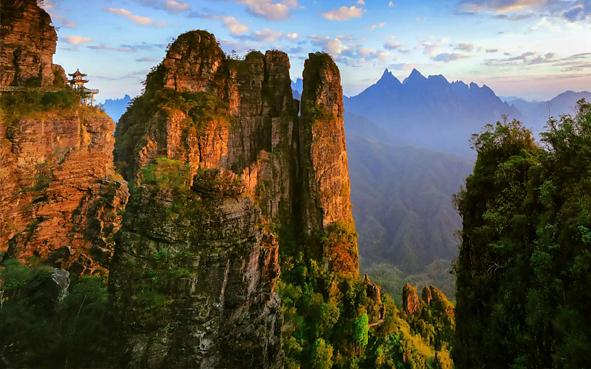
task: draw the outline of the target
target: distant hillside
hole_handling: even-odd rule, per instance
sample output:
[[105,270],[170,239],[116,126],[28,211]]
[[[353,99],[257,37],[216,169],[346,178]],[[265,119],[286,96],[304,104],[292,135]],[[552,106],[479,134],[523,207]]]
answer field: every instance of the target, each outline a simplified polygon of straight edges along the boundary
[[531,102],[518,98],[509,102],[520,110],[524,117],[523,122],[525,126],[532,129],[537,134],[541,132],[546,124],[548,117],[551,116],[557,119],[564,114],[573,114],[577,101],[584,98],[588,101],[591,101],[591,92],[584,91],[580,92],[567,91],[557,96],[549,101],[538,102],[540,101]]
[[467,157],[473,157],[468,141],[473,133],[478,133],[483,125],[501,120],[503,115],[508,115],[512,118],[521,119],[522,116],[518,109],[500,100],[490,88],[472,83],[468,85],[460,81],[450,83],[441,75],[425,77],[415,69],[402,83],[386,69],[378,81],[358,95],[345,99],[345,109],[353,113],[364,115],[394,135],[405,141],[415,145],[458,154]]
[[364,138],[348,129],[346,133],[352,193],[353,212],[359,237],[359,251],[366,265],[377,263],[389,263],[408,273],[415,273],[423,270],[425,266],[438,259],[451,260],[456,257],[458,241],[454,235],[455,231],[461,228],[461,219],[453,207],[451,199],[452,194],[458,192],[465,177],[471,172],[473,165],[470,161],[457,156],[409,146],[396,146],[375,140]]
[[131,100],[130,96],[126,94],[123,98],[119,99],[107,99],[104,104],[100,105],[104,110],[113,120],[113,121],[118,122],[119,118],[124,114],[127,109],[127,107]]

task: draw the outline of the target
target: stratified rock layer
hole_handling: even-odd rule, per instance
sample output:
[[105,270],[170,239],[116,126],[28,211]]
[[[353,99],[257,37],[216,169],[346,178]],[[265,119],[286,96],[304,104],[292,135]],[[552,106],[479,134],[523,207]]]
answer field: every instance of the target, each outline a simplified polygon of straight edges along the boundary
[[278,245],[273,235],[265,232],[259,226],[262,220],[260,209],[254,205],[252,198],[239,192],[245,187],[236,184],[235,175],[225,170],[207,170],[198,174],[200,186],[184,192],[174,189],[143,186],[136,189],[127,210],[123,231],[118,234],[118,241],[110,279],[116,330],[119,338],[115,342],[120,351],[116,363],[122,367],[149,368],[282,368],[282,359],[280,335],[283,322],[279,298],[273,291],[279,272],[278,257]]
[[0,132],[1,147],[0,190],[1,227],[0,250],[7,251],[7,257],[22,259],[33,256],[49,259],[59,267],[74,267],[73,273],[90,273],[107,265],[113,246],[112,236],[119,228],[121,218],[119,212],[124,208],[128,195],[126,184],[109,178],[113,174],[112,151],[114,140],[112,133],[115,125],[109,117],[88,107],[81,106],[70,112],[47,111],[43,118],[25,118],[10,122],[3,122]]
[[[256,228],[281,229],[299,239],[306,256],[338,274],[353,275],[358,272],[356,235],[350,209],[350,192],[342,114],[343,110],[339,70],[327,54],[311,54],[304,73],[304,110],[299,118],[299,102],[292,97],[288,56],[281,51],[251,52],[241,61],[225,57],[213,35],[203,31],[191,31],[179,36],[169,49],[163,62],[147,76],[145,94],[137,99],[119,121],[116,133],[115,162],[130,182],[138,183],[140,190],[133,192],[116,250],[110,278],[114,316],[119,335],[115,340],[121,351],[118,364],[132,367],[269,368],[282,367],[280,344],[282,313],[278,306],[278,296],[272,292],[278,269],[267,255],[277,253],[274,237]],[[159,292],[163,301],[171,301],[164,310],[137,310],[136,305],[150,289],[146,285],[146,269],[170,273],[179,268],[188,268],[187,283],[170,285]],[[170,188],[171,178],[186,171],[191,179],[181,190]],[[160,259],[163,252],[174,256],[172,264],[153,266],[153,257]],[[368,289],[379,304],[379,289],[368,281]],[[162,209],[168,209],[171,219],[158,215]],[[174,199],[181,192],[186,200]]]
[[2,66],[0,74],[0,87],[7,86],[19,86],[27,84],[35,86],[64,86],[67,80],[63,69],[58,65],[52,64],[52,57],[56,50],[57,36],[55,29],[51,24],[51,19],[48,13],[39,7],[36,0],[11,0],[1,2],[0,9],[2,14],[1,21],[1,31],[2,35],[0,47],[0,62]]

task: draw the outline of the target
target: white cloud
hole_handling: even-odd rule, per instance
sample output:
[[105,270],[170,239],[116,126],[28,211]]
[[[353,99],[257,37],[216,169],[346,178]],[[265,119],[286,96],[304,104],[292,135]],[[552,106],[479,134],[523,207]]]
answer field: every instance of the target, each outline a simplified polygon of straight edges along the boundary
[[311,44],[317,46],[321,47],[323,51],[325,51],[334,56],[340,55],[343,51],[349,48],[343,44],[341,40],[337,38],[333,39],[327,36],[323,36],[311,35]]
[[466,55],[455,53],[441,53],[432,58],[435,61],[440,61],[446,63],[453,61],[461,60],[467,58],[471,57]]
[[131,48],[125,47],[113,47],[102,44],[101,45],[89,46],[88,47],[89,49],[98,50],[105,50],[123,52],[136,52],[137,50]]
[[142,57],[138,59],[135,60],[138,62],[157,62],[158,60],[153,58],[147,57]]
[[223,23],[224,23],[224,26],[230,30],[232,34],[237,35],[239,35],[243,33],[248,32],[249,28],[234,17],[230,16],[225,17],[221,18]]
[[228,0],[241,4],[247,5],[250,13],[255,16],[264,18],[264,19],[272,21],[279,21],[287,19],[291,16],[290,11],[298,7],[298,0],[285,0],[277,2],[272,0]]
[[390,1],[388,5],[389,7],[393,7],[394,5],[392,1]]
[[327,12],[322,14],[322,18],[323,17],[329,20],[341,21],[345,21],[353,18],[357,18],[361,17],[364,11],[362,8],[354,6],[349,7],[349,8],[345,6],[341,6],[341,7],[337,9],[333,9]]
[[474,51],[474,45],[470,43],[458,43],[455,48],[457,50],[466,51],[471,52],[473,49]]
[[261,31],[256,31],[252,33],[253,34],[248,37],[251,39],[260,42],[272,42],[276,41],[282,37],[283,33],[280,31],[275,31],[269,28],[265,28]]
[[404,46],[404,44],[393,41],[389,41],[384,44],[384,48],[390,50],[394,50],[400,47]]
[[134,22],[135,24],[143,26],[158,26],[156,27],[171,25],[164,21],[159,21],[148,17],[136,15],[133,14],[129,11],[123,8],[119,9],[113,8],[102,8],[106,11],[117,15],[122,16]]
[[299,34],[298,34],[294,32],[295,33],[289,33],[285,35],[285,37],[290,39],[295,40],[299,38],[300,37]]
[[356,3],[356,4],[361,5],[365,5],[365,1],[363,0],[358,0]]
[[91,38],[87,37],[71,35],[67,35],[63,36],[60,36],[61,39],[68,44],[73,45],[80,45],[84,43],[88,43],[93,41]]
[[373,30],[379,27],[380,28],[382,28],[385,24],[386,26],[386,22],[382,22],[378,24],[374,24],[370,26],[366,27],[365,26],[365,30]]
[[168,12],[174,14],[190,10],[191,8],[189,4],[181,1],[167,0],[162,3],[163,8]]

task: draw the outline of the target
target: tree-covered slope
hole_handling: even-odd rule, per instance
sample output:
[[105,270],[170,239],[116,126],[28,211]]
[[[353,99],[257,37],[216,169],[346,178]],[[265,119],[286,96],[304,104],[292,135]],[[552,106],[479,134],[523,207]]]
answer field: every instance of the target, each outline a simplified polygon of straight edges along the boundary
[[462,182],[472,168],[472,163],[462,158],[421,148],[391,145],[375,140],[371,140],[348,132],[347,137],[352,193],[353,212],[359,234],[359,245],[360,253],[366,264],[389,262],[405,272],[418,272],[437,259],[452,260],[457,254],[458,239],[455,235],[456,230],[461,229],[461,219],[453,207],[451,199],[452,194],[458,191]]
[[516,121],[487,127],[482,134],[474,136],[473,143],[478,155],[473,174],[467,178],[465,189],[456,196],[457,205],[463,220],[462,244],[456,266],[457,284],[457,320],[454,353],[457,368],[587,368],[591,349],[591,306],[589,302],[591,295],[591,142],[591,105],[581,100],[576,115],[549,120],[547,131],[541,134],[541,143],[536,143],[531,132]]

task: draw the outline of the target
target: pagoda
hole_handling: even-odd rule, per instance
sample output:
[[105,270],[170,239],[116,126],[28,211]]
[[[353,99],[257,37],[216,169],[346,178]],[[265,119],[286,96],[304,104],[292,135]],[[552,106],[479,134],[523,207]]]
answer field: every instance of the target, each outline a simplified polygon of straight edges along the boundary
[[69,74],[72,78],[68,81],[72,89],[76,90],[80,90],[83,94],[83,100],[86,104],[90,101],[90,105],[93,105],[94,97],[95,94],[98,94],[99,90],[97,89],[88,89],[83,85],[89,81],[83,78],[88,75],[81,73],[78,68],[75,73]]

